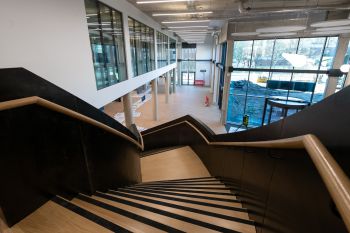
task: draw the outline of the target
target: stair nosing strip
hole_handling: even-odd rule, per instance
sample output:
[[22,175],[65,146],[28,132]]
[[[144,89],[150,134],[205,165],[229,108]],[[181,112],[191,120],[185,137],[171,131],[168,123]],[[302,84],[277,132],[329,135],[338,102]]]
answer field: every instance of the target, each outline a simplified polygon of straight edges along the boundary
[[221,214],[193,208],[191,207],[183,206],[176,204],[169,203],[162,201],[155,200],[147,198],[141,197],[123,193],[118,193],[120,194],[114,194],[112,195],[116,195],[131,199],[137,200],[154,204],[182,210],[207,216],[224,219],[229,221],[236,222],[249,225],[255,225],[253,221],[236,217],[229,216]]
[[168,188],[172,188],[189,189],[196,189],[200,190],[204,189],[223,190],[232,190],[232,188],[227,187],[223,188],[225,187],[189,187],[177,185],[149,185],[141,186],[137,185],[139,186],[126,186],[129,187],[137,187],[135,188],[142,187],[158,187],[163,188],[161,187]]
[[95,223],[96,224],[114,232],[132,233],[132,232],[118,225],[95,214],[91,213],[91,212],[72,203],[61,198],[57,196],[50,200],[61,206],[90,221]]
[[[147,196],[157,198],[175,201],[182,202],[199,205],[216,208],[229,210],[241,212],[247,212],[249,211],[245,208],[234,207],[216,204],[203,202],[199,201],[184,199],[173,197],[165,196],[152,193],[144,191],[128,190],[127,192],[129,193]],[[111,190],[106,193],[111,193],[111,194],[115,193],[119,193],[120,192]]]
[[[185,192],[190,193],[207,194],[215,195],[228,196],[233,196],[236,194],[232,193],[227,193],[215,192],[192,190],[184,190],[173,188],[141,188],[132,187],[132,189],[147,189],[162,190],[166,190],[176,192]],[[121,188],[119,189],[123,189],[125,188]],[[129,188],[131,188],[130,186]]]
[[126,217],[153,227],[167,232],[175,232],[182,233],[183,231],[174,228],[163,224],[153,220],[137,214],[131,212],[102,202],[89,197],[84,195],[79,194],[76,198],[89,203],[118,214],[122,215]]
[[[241,201],[239,200],[228,199],[215,197],[200,196],[196,195],[189,194],[177,193],[171,193],[170,190],[164,191],[159,190],[155,189],[140,189],[140,190],[153,193],[158,193],[175,196],[181,196],[195,198],[201,199],[205,199],[217,201],[233,203],[241,203]],[[123,188],[126,190],[130,190],[130,188]],[[133,189],[131,190],[136,190],[134,189]]]
[[113,201],[127,205],[131,206],[158,214],[162,215],[192,224],[206,228],[217,231],[224,232],[239,233],[238,231],[215,225],[205,222],[187,217],[183,216],[177,214],[162,210],[152,207],[126,200],[115,197],[108,195],[99,193],[100,197],[103,196],[105,197],[102,197],[108,200]]

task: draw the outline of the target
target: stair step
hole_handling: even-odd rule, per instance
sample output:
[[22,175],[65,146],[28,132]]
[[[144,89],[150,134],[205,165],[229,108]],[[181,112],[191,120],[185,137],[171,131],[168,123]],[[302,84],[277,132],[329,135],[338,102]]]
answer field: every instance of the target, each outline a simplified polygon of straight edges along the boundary
[[147,185],[129,186],[132,187],[138,188],[147,187],[153,187],[168,188],[172,188],[189,189],[199,189],[197,190],[204,189],[221,190],[231,190],[223,184],[213,185],[208,184],[200,185],[171,185],[157,184],[153,184],[151,185]]
[[112,222],[120,225],[124,227],[132,232],[165,232],[181,232],[174,228],[170,227],[158,222],[131,212],[124,209],[112,206],[105,205],[102,203],[97,204],[92,201],[89,202],[78,198],[72,199],[72,203]]
[[[206,215],[211,216],[223,215],[222,218],[234,221],[236,220],[234,218],[248,219],[247,209],[241,208],[234,208],[229,209],[211,206],[203,202],[199,204],[197,203],[192,203],[186,202],[179,200],[172,200],[164,198],[154,197],[138,194],[133,193],[133,194],[122,192],[111,192],[107,194],[110,195],[120,197],[125,197],[129,199],[133,199],[142,201],[161,205],[176,208],[194,212],[202,213]],[[231,219],[225,217],[234,217]]]
[[153,189],[149,189],[147,188],[143,189],[123,188],[118,189],[121,191],[125,190],[129,190],[144,191],[156,193],[164,193],[172,195],[186,196],[195,197],[214,200],[224,201],[233,202],[237,202],[236,196],[228,195],[222,196],[224,195],[207,194],[197,193],[182,191],[167,190]]
[[9,232],[14,233],[63,233],[61,232],[70,233],[94,233],[129,232],[131,232],[100,217],[80,208],[61,198],[57,197],[46,203],[37,210],[12,227]]
[[180,179],[168,180],[162,180],[156,181],[144,182],[140,184],[157,183],[165,183],[163,182],[172,183],[191,182],[200,182],[215,181],[219,181],[220,183],[220,180],[215,177],[199,177],[195,178]]
[[155,188],[137,188],[131,187],[133,188],[121,188],[117,190],[126,190],[130,189],[135,190],[144,190],[161,191],[173,193],[179,193],[192,194],[200,196],[209,197],[220,198],[232,200],[236,200],[232,193],[226,192],[217,192],[205,191],[178,189],[173,189]]
[[[237,200],[229,200],[225,199],[215,198],[206,197],[187,194],[177,194],[166,192],[157,191],[145,190],[132,190],[130,189],[124,192],[132,193],[136,192],[145,195],[160,195],[166,198],[173,199],[173,198],[183,200],[181,201],[197,202],[216,205],[225,207],[230,208],[239,208],[241,207],[241,203]],[[117,191],[110,190],[109,192],[112,193]]]
[[221,187],[227,187],[225,184],[220,182],[221,181],[216,182],[212,182],[208,181],[209,182],[202,182],[184,183],[159,183],[161,182],[153,183],[149,183],[145,184],[141,183],[142,184],[132,185],[135,187],[155,186],[183,186],[200,187],[204,186]]
[[[236,232],[229,229],[225,229],[208,223],[199,221],[176,214],[154,208],[144,205],[130,202],[126,200],[121,199],[112,201],[107,199],[95,196],[90,197],[92,198],[84,197],[84,201],[90,202],[99,205],[106,207],[107,204],[107,208],[116,207],[136,214],[160,223],[183,232]],[[172,230],[167,232],[173,232]],[[79,195],[79,200],[81,197]]]
[[92,196],[81,194],[77,195],[73,200],[69,201],[59,197],[55,197],[41,208],[12,228],[12,233],[37,233],[48,232],[52,233],[71,232],[77,233],[94,232],[104,233],[115,232],[148,232],[152,233],[165,232],[228,232],[235,233],[239,232],[250,233],[256,233],[255,222],[250,220],[247,209],[243,208],[240,202],[227,186],[217,180],[201,182],[209,177],[169,181],[165,183],[155,182],[145,183],[115,190],[110,190],[106,193],[97,192]]
[[233,217],[187,207],[157,201],[157,204],[155,201],[151,202],[150,200],[140,200],[133,197],[133,198],[122,196],[108,195],[99,193],[93,198],[99,198],[100,201],[105,202],[106,200],[115,202],[120,203],[128,204],[141,209],[147,210],[174,218],[190,223],[194,223],[210,229],[222,232],[255,232],[254,222],[248,220],[246,215],[244,216],[246,219],[242,218]]

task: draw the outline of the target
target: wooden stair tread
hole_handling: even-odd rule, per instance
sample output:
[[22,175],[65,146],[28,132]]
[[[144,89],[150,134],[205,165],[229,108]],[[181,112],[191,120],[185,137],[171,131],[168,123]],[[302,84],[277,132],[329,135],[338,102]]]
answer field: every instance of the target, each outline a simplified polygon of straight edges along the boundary
[[12,233],[64,233],[62,232],[71,233],[108,233],[113,232],[69,210],[51,201],[49,201],[42,206],[37,210],[15,225],[11,229]]
[[216,232],[212,230],[193,224],[186,222],[173,218],[163,215],[131,206],[101,198],[94,196],[91,197],[94,199],[102,202],[134,213],[139,215],[153,220],[183,231],[186,232]]
[[[136,203],[151,207],[171,213],[173,213],[186,217],[200,221],[214,224],[214,225],[229,229],[235,230],[235,231],[251,233],[255,232],[255,228],[254,226],[239,222],[236,222],[216,217],[206,215],[192,212],[162,205],[147,202],[133,199],[119,196],[118,198]],[[110,203],[108,200],[94,196],[92,197],[94,198],[104,202],[107,201]]]
[[85,209],[102,217],[123,227],[133,232],[156,232],[154,233],[161,232],[166,232],[143,223],[124,216],[113,212],[92,204],[86,202],[75,198],[71,202]]
[[[237,211],[231,210],[215,207],[208,206],[203,203],[202,205],[198,204],[190,203],[179,201],[170,200],[161,198],[153,197],[137,194],[130,194],[122,192],[118,194],[128,194],[128,195],[132,196],[129,198],[138,197],[139,197],[156,201],[158,201],[181,206],[188,207],[201,210],[210,212],[224,215],[234,217],[245,219],[249,219],[247,212],[243,211],[244,210],[242,207],[242,211]],[[119,195],[117,194],[110,194],[108,195],[117,196]]]

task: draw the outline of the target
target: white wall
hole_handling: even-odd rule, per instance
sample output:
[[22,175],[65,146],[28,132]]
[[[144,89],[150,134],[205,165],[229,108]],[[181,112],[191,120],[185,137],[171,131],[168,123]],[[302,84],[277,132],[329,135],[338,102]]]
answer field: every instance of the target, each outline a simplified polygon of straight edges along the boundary
[[[173,68],[175,65],[171,65],[110,87],[97,91],[96,87],[94,71],[85,12],[84,0],[1,0],[0,7],[0,68],[19,67],[23,67],[42,77],[75,95],[98,108],[99,108],[120,97]],[[120,11],[150,26],[160,29],[160,26],[154,22],[151,18],[143,14],[133,6],[124,0],[102,0],[107,4]]]
[[[199,80],[204,80],[206,86],[210,86],[210,68],[211,62],[197,62],[196,65],[196,79]],[[203,44],[197,44],[196,60],[210,60],[212,59],[211,55],[212,45],[212,41],[208,41],[207,43]],[[206,70],[206,72],[204,74],[199,71],[202,70]]]

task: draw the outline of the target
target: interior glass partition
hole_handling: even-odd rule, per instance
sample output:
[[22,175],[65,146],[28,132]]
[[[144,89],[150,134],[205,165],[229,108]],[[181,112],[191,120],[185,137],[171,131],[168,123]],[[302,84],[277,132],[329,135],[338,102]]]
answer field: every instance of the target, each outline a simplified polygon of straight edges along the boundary
[[[332,68],[338,42],[338,37],[317,37],[315,38],[300,38],[284,39],[262,40],[238,41],[234,41],[233,60],[233,66],[234,70],[231,74],[231,81],[228,105],[228,111],[227,120],[229,124],[235,125],[239,126],[243,124],[243,117],[248,115],[249,119],[248,127],[256,127],[267,121],[263,118],[265,110],[268,116],[270,109],[266,107],[266,99],[280,99],[286,101],[298,102],[307,104],[307,105],[315,103],[323,99],[324,94],[328,77],[326,71]],[[273,110],[271,122],[278,120],[282,117],[280,112]]]
[[184,43],[182,46],[181,68],[181,84],[184,85],[193,85],[195,84],[196,76],[196,44],[188,44]]
[[138,76],[151,71],[155,69],[155,59],[154,36],[154,30],[151,28],[129,17],[128,21],[130,40],[130,46],[132,62],[132,77]]
[[169,43],[170,49],[169,48],[170,58],[170,64],[176,63],[177,62],[176,47],[176,40],[175,40],[171,38],[169,38],[170,44]]
[[169,43],[168,36],[165,35],[165,34],[158,32],[157,33],[157,52],[158,68],[164,67],[168,65],[169,65]]
[[85,0],[86,16],[89,31],[89,35],[93,59],[95,73],[96,85],[97,89],[99,90],[115,84],[122,81],[126,80],[126,70],[124,41],[124,34],[122,24],[122,17],[121,13],[100,2],[92,0]]

